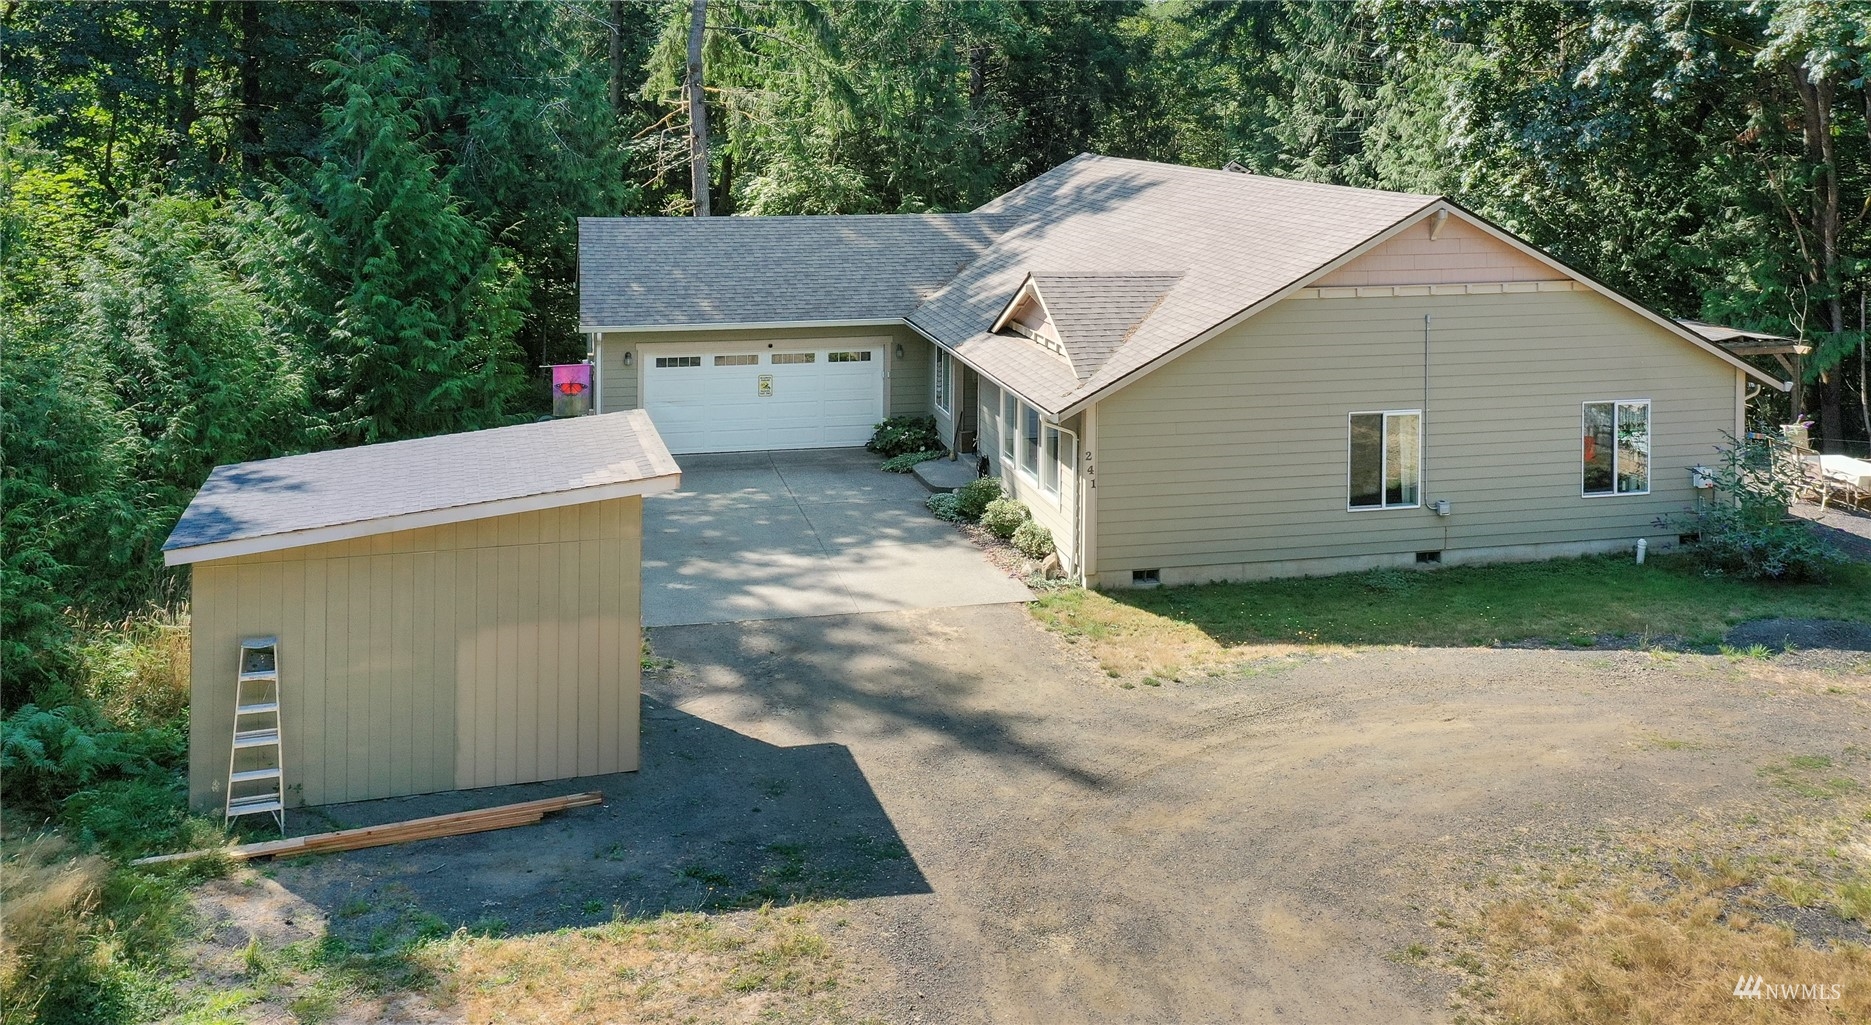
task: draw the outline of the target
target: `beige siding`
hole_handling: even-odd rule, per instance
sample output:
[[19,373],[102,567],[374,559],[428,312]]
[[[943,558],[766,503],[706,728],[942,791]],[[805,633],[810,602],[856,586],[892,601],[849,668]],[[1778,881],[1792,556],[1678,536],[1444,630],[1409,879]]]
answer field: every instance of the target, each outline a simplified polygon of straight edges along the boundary
[[1549,280],[1566,276],[1456,217],[1448,218],[1432,241],[1433,218],[1415,224],[1352,262],[1312,283],[1321,287]]
[[932,372],[933,348],[930,342],[906,328],[899,328],[896,333],[896,343],[902,345],[905,354],[900,359],[896,357],[893,347],[889,367],[889,399],[888,408],[890,415],[928,415],[933,412]]
[[1005,490],[1014,498],[1026,504],[1034,520],[1052,532],[1056,548],[1067,567],[1077,566],[1077,505],[1082,483],[1083,416],[1070,418],[1062,426],[1078,438],[1061,437],[1061,445],[1074,444],[1072,470],[1062,473],[1059,494],[1050,494],[1039,487],[1038,482],[1018,470],[1014,462],[1002,459],[999,438],[1008,426],[1001,423],[999,415],[1000,391],[984,381],[978,399],[978,414],[980,426],[980,452],[989,459],[993,474],[1001,479]]
[[[1290,300],[1171,363],[1099,404],[1098,571],[1102,584],[1128,584],[1131,570],[1161,568],[1165,582],[1234,578],[1410,561],[1418,551],[1525,553],[1674,536],[1652,522],[1693,503],[1687,467],[1707,460],[1736,419],[1733,370],[1596,293],[1568,290],[1511,294]],[[1441,519],[1427,509],[1347,511],[1347,415],[1352,411],[1420,409],[1424,404],[1424,315],[1431,315],[1429,397],[1425,419],[1423,497],[1453,502],[1453,516]],[[1652,399],[1652,490],[1649,496],[1580,497],[1581,402],[1621,398]]]
[[[932,408],[930,369],[931,350],[928,342],[900,324],[840,328],[802,329],[757,329],[726,331],[679,331],[611,333],[599,337],[596,357],[600,413],[638,408],[640,401],[640,345],[718,341],[726,345],[789,341],[817,342],[821,340],[862,338],[883,341],[886,351],[886,415],[929,414]],[[632,353],[633,365],[624,366],[624,353]],[[903,346],[904,356],[896,357],[896,346]]]
[[275,633],[280,639],[286,776],[291,804],[318,804],[635,769],[638,761],[640,498],[627,498],[196,564],[192,588],[191,801],[204,810],[218,809],[228,765],[236,646],[241,637]]

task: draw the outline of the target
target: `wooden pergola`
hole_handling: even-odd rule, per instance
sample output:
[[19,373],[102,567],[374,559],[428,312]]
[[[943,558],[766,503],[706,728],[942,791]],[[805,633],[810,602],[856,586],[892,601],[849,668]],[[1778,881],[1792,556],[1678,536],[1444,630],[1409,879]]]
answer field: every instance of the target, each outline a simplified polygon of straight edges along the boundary
[[1680,320],[1682,325],[1737,357],[1770,356],[1790,375],[1797,376],[1789,356],[1810,354],[1813,347],[1794,338],[1689,320]]

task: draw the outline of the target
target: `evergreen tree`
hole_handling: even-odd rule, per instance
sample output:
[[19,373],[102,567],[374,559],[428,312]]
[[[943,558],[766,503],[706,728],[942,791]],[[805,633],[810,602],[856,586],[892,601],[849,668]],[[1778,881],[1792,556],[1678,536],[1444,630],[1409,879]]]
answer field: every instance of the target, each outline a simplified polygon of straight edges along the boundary
[[236,248],[229,231],[239,224],[214,201],[170,197],[142,199],[109,235],[100,253],[86,264],[72,347],[95,355],[108,367],[113,405],[127,428],[121,440],[124,469],[138,486],[125,496],[135,513],[118,537],[129,556],[118,583],[128,592],[155,595],[161,576],[159,546],[196,489],[216,465],[284,454],[301,446],[306,405],[298,355],[265,308],[258,288],[238,277],[222,256]]
[[333,57],[315,66],[328,80],[321,161],[293,203],[313,281],[331,312],[306,325],[318,352],[315,370],[328,440],[340,444],[385,441],[510,423],[513,403],[524,380],[514,339],[520,327],[529,285],[510,252],[491,242],[484,228],[466,213],[430,151],[418,115],[423,83],[408,57],[389,48],[370,30],[346,34]]

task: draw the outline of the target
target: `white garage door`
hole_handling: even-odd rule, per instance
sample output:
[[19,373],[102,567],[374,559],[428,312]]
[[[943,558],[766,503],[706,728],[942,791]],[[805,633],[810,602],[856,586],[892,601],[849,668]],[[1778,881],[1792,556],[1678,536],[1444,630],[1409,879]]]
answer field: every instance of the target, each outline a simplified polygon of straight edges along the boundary
[[874,425],[884,417],[884,346],[847,342],[842,345],[776,342],[724,347],[693,343],[643,346],[643,404],[672,453],[690,453],[861,446],[869,440]]

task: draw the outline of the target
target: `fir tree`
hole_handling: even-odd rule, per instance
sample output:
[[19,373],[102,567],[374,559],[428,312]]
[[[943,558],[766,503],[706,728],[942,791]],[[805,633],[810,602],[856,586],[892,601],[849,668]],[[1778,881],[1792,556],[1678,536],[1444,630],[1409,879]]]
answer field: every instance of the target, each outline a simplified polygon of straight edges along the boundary
[[424,86],[409,58],[386,47],[374,33],[361,30],[345,35],[334,57],[315,66],[329,81],[323,119],[322,160],[296,202],[315,281],[329,301],[330,315],[311,330],[323,336],[317,376],[330,439],[340,444],[369,443],[505,424],[523,380],[515,339],[523,317],[529,284],[510,253],[492,243],[485,229],[465,212],[426,144],[418,114]]

